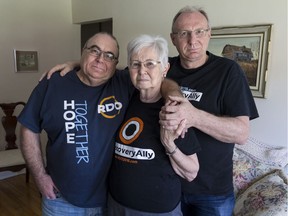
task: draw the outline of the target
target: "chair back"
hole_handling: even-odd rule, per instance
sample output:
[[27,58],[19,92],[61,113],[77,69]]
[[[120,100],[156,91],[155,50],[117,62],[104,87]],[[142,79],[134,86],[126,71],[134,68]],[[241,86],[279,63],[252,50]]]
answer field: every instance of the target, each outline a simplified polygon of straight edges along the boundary
[[19,105],[21,105],[25,106],[25,103],[23,102],[16,102],[14,103],[0,103],[0,107],[1,107],[5,115],[6,116],[3,116],[1,120],[6,134],[5,135],[5,139],[7,143],[6,142],[5,150],[16,149],[18,148],[16,144],[16,136],[15,132],[17,124],[17,118],[14,114],[13,116],[15,108]]

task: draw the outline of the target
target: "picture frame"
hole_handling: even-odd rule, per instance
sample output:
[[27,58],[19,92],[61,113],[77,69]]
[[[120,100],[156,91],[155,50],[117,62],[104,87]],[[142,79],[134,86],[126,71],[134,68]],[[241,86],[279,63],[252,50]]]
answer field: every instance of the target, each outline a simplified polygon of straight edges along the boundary
[[269,55],[270,51],[271,35],[272,24],[265,24],[261,25],[233,26],[211,28],[211,38],[209,43],[208,50],[213,54],[235,60],[240,66],[243,70],[246,75],[253,96],[260,98],[265,98],[265,88],[267,80],[267,75]]
[[13,51],[14,55],[15,68],[15,72],[22,72],[38,72],[38,52],[36,51],[23,51],[14,49]]

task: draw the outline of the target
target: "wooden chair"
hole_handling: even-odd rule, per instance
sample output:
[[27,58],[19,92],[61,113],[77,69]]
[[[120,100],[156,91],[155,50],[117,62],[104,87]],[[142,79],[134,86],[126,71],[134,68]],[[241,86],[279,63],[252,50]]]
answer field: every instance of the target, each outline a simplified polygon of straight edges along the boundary
[[28,167],[27,167],[21,152],[20,150],[15,143],[17,138],[15,132],[17,124],[17,117],[13,114],[15,109],[18,105],[22,105],[25,106],[25,102],[18,102],[14,103],[0,103],[0,107],[1,107],[5,115],[5,116],[2,117],[2,124],[6,133],[5,137],[6,143],[5,149],[4,151],[0,151],[0,172],[5,171],[14,171],[12,172],[23,170],[21,169],[26,168],[26,181],[28,184],[29,180],[29,172]]

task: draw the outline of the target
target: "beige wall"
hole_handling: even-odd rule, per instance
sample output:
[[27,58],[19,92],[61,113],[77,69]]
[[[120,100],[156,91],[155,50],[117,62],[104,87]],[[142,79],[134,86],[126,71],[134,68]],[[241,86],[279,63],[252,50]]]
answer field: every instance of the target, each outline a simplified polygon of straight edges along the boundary
[[[27,101],[29,95],[36,84],[42,73],[53,65],[72,59],[78,59],[80,55],[80,47],[79,25],[72,25],[72,19],[71,0],[23,0],[19,1],[1,0],[0,3],[0,80],[0,103],[5,103],[15,101]],[[39,72],[33,73],[14,73],[13,49],[26,50],[34,50],[38,51],[39,56]],[[0,150],[4,139],[3,134],[4,134],[2,126],[0,128]],[[2,116],[2,110],[0,110],[0,116]]]
[[[99,20],[112,17],[114,35],[118,38],[120,45],[120,66],[126,65],[126,45],[134,36],[143,33],[164,35],[169,40],[170,27],[173,16],[180,8],[188,4],[192,4],[204,7],[208,13],[210,17],[212,27],[242,25],[262,24],[273,23],[270,59],[268,68],[267,87],[266,94],[268,99],[255,99],[261,117],[251,122],[251,136],[259,141],[272,145],[279,145],[283,146],[287,145],[287,0],[274,1],[250,0],[235,1],[227,0],[219,0],[215,1],[211,0],[147,0],[143,1],[131,0],[72,0],[73,16],[73,22],[78,23]],[[170,55],[175,55],[176,51],[170,42]]]

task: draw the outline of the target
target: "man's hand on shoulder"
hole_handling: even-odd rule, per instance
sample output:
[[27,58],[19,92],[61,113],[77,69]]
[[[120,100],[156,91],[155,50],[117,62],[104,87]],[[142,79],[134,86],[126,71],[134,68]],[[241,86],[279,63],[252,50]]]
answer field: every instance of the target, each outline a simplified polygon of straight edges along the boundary
[[76,67],[79,66],[79,61],[70,61],[62,64],[58,64],[42,74],[39,80],[40,81],[45,77],[47,76],[47,79],[50,79],[53,74],[54,73],[59,71],[61,76],[65,76],[65,75]]

